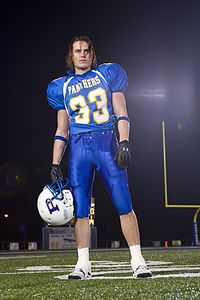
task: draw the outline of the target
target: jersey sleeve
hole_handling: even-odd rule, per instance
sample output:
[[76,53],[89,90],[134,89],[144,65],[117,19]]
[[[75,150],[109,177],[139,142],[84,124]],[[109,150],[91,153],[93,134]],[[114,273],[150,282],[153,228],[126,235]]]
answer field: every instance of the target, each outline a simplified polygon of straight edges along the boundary
[[63,80],[61,80],[62,78],[60,80],[58,79],[54,80],[51,82],[49,84],[47,88],[47,98],[48,102],[52,108],[53,107],[56,110],[60,110],[65,109],[64,103],[63,88]]
[[125,92],[126,89],[128,85],[128,78],[126,72],[123,67],[119,64],[115,63],[111,63],[109,64],[104,64],[106,65],[104,70],[105,70],[106,74],[107,72],[106,76],[108,79],[111,91],[112,92]]

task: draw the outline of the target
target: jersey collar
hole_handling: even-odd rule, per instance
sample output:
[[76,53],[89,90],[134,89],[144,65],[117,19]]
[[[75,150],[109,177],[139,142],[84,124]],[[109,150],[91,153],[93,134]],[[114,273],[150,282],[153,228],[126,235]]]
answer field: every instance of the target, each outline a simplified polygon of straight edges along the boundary
[[84,76],[92,71],[92,69],[82,74],[76,74],[70,70],[67,70],[67,75],[74,76],[79,76],[83,77]]

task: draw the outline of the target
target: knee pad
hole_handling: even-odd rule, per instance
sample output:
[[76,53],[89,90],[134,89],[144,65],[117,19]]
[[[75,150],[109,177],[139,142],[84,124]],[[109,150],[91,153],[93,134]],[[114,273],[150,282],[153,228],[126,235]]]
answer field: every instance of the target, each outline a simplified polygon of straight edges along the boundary
[[73,187],[72,190],[74,198],[74,213],[76,217],[80,218],[89,217],[90,208],[91,204],[91,195],[86,195],[85,191],[80,187]]
[[123,177],[115,177],[113,182],[111,194],[112,200],[114,205],[116,209],[120,216],[121,215],[126,214],[132,211],[133,210],[132,206],[132,202],[127,179]]

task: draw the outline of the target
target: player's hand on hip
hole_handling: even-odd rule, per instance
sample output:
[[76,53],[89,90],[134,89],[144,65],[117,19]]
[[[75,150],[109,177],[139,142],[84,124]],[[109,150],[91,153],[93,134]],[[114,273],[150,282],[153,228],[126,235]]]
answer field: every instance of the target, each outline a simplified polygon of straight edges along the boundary
[[123,169],[124,168],[128,168],[130,166],[131,160],[131,154],[129,141],[125,140],[124,140],[120,142],[114,158],[117,163],[119,167],[119,168]]
[[64,179],[62,171],[60,167],[60,165],[54,164],[52,164],[51,169],[51,179],[53,183],[56,179],[64,180],[62,179]]

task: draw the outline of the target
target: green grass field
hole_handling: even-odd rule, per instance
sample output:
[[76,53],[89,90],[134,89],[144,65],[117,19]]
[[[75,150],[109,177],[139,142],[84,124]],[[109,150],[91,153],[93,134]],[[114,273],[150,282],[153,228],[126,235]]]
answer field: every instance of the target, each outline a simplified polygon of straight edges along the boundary
[[200,299],[200,249],[190,250],[148,250],[144,249],[143,253],[149,267],[153,273],[153,278],[141,279],[133,279],[129,263],[130,256],[128,251],[118,251],[102,252],[92,251],[90,256],[92,263],[93,279],[85,280],[68,280],[66,275],[72,270],[76,260],[76,253],[66,251],[66,253],[57,253],[53,252],[48,254],[35,251],[35,254],[26,254],[20,253],[16,255],[10,253],[10,256],[0,255],[0,299],[50,299],[54,300],[59,299],[121,299],[164,299],[168,300],[173,299]]

